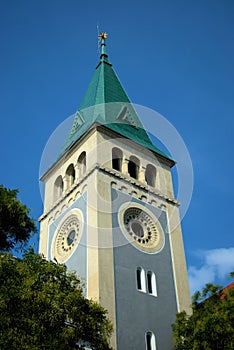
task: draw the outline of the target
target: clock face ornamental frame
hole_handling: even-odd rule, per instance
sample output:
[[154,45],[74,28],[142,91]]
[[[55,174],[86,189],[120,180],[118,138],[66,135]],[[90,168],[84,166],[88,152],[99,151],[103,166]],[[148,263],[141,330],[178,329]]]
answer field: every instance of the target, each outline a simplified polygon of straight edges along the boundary
[[80,210],[72,210],[65,216],[60,224],[57,229],[53,239],[51,252],[53,261],[54,259],[59,263],[63,263],[73,254],[79,243],[82,234],[83,226],[83,218],[82,214]]
[[165,238],[163,230],[159,221],[157,217],[149,210],[144,206],[137,203],[125,204],[120,208],[118,217],[119,223],[123,233],[127,240],[136,248],[147,253],[151,253],[152,254],[157,253],[163,249],[165,242]]

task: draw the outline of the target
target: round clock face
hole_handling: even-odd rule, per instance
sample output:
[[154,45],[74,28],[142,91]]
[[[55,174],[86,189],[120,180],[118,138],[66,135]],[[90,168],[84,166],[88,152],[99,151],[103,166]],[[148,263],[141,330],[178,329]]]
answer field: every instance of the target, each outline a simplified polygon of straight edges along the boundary
[[164,236],[163,230],[157,218],[148,210],[144,207],[135,203],[131,205],[124,206],[119,213],[119,219],[120,225],[126,238],[137,248],[146,252],[151,253],[155,253],[162,249],[165,241]]
[[52,258],[57,260],[60,263],[62,263],[69,258],[76,248],[79,242],[82,230],[82,222],[81,213],[77,210],[76,213],[70,213],[62,222],[56,231],[52,245]]

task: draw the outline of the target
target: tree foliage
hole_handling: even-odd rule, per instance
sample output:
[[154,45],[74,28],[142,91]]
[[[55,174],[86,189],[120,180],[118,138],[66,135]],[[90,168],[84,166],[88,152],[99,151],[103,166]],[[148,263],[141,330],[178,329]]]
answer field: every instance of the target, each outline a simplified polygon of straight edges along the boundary
[[174,350],[234,350],[234,287],[227,289],[208,283],[205,287],[202,292],[196,292],[193,297],[193,314],[188,316],[185,312],[177,313],[176,321],[173,326],[174,339],[175,345]]
[[43,257],[36,255],[32,250],[25,254],[23,259],[14,258],[10,253],[2,253],[0,256],[0,350],[18,350],[22,349],[29,350],[50,349],[57,350],[67,350],[80,348],[76,344],[82,340],[91,344],[93,349],[106,350],[110,349],[108,342],[112,328],[110,322],[107,318],[107,312],[99,304],[84,297],[81,283],[75,274],[67,272],[66,266],[46,261]]
[[17,199],[18,190],[11,190],[4,187],[0,184],[0,251],[7,251],[13,248],[18,244],[22,245],[23,243],[27,243],[30,237],[31,237],[31,233],[36,232],[36,228],[35,223],[33,219],[29,217],[29,209]]

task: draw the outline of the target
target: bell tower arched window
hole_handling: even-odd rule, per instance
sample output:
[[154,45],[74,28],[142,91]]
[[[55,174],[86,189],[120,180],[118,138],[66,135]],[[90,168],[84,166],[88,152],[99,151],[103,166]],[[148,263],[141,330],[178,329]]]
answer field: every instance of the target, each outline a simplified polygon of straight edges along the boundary
[[78,159],[79,172],[79,176],[83,176],[85,174],[86,170],[86,153],[85,151],[81,153]]
[[70,164],[67,169],[66,172],[67,188],[68,188],[74,184],[75,180],[75,172],[74,165],[72,164]]
[[145,179],[148,185],[150,186],[155,187],[156,171],[156,169],[153,165],[149,164],[146,167],[145,175]]
[[112,149],[112,168],[119,171],[122,171],[122,165],[123,153],[120,149],[115,147],[115,148]]
[[146,350],[156,350],[156,341],[155,336],[151,331],[147,331],[149,332],[146,332]]
[[128,164],[128,171],[129,175],[133,178],[138,179],[139,171],[139,160],[138,158],[134,156],[130,156],[130,158]]
[[61,174],[60,176],[58,176],[54,184],[54,200],[56,200],[62,196],[64,186]]

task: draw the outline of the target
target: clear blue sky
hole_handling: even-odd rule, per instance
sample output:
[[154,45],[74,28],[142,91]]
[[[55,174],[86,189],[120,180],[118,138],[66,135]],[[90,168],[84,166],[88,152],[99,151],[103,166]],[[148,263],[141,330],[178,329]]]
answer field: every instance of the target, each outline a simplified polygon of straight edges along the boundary
[[40,197],[38,176],[41,154],[50,135],[61,122],[77,110],[99,59],[97,44],[97,22],[100,29],[108,33],[108,52],[110,60],[132,102],[152,108],[168,119],[181,135],[190,153],[194,170],[194,190],[190,207],[182,223],[186,255],[192,292],[207,281],[229,283],[222,277],[234,268],[234,245],[232,221],[233,217],[234,177],[233,147],[234,117],[234,5],[233,0],[199,0],[109,1],[47,0],[0,0],[0,7],[0,66],[1,164],[0,182],[7,187],[20,189],[20,199],[30,207],[32,216],[38,218],[42,212],[42,202]]

